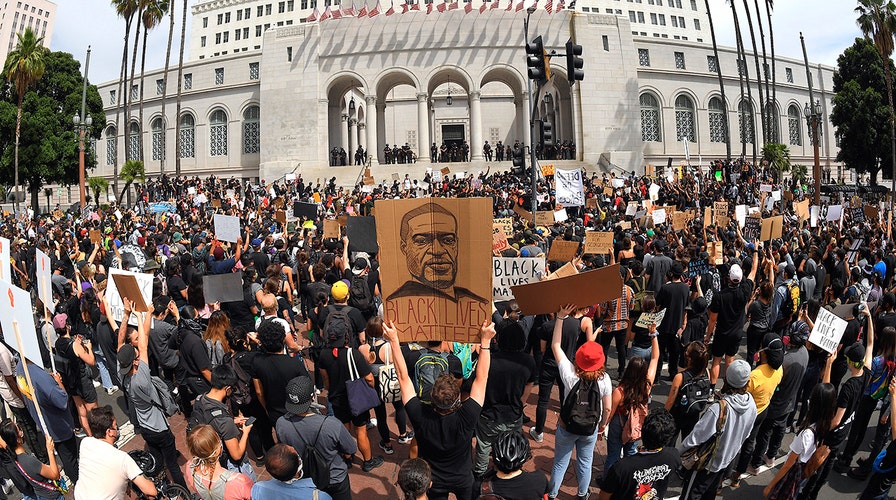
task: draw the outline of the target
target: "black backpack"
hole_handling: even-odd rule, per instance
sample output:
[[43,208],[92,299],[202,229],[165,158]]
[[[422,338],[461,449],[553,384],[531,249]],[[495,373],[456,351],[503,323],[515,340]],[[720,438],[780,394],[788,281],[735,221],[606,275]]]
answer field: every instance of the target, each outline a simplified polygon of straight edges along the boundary
[[587,436],[593,434],[601,420],[602,408],[602,400],[597,381],[579,379],[564,401],[560,414],[560,418],[568,432],[578,435]]
[[348,305],[354,307],[364,313],[368,312],[372,308],[373,298],[369,288],[366,276],[354,276],[351,281],[351,285],[349,291]]
[[352,337],[352,323],[348,313],[348,307],[337,308],[333,306],[328,306],[327,309],[329,311],[323,326],[323,333],[322,338],[326,338],[328,347],[342,347],[348,345],[349,341]]
[[682,378],[689,377],[682,384],[678,391],[671,413],[677,418],[684,418],[696,420],[702,413],[712,399],[712,386],[706,374],[702,374],[698,376],[691,375],[689,371],[685,371]]
[[230,366],[233,370],[237,377],[237,382],[232,388],[231,400],[239,405],[245,405],[252,401],[252,393],[253,383],[251,378],[240,365],[233,353],[225,353],[222,363]]
[[322,490],[327,488],[331,485],[330,472],[330,464],[320,450],[318,450],[317,445],[322,427],[328,417],[324,416],[316,436],[313,444],[307,443],[297,429],[297,435],[305,444],[301,457],[303,465],[304,477],[310,477],[317,488]]

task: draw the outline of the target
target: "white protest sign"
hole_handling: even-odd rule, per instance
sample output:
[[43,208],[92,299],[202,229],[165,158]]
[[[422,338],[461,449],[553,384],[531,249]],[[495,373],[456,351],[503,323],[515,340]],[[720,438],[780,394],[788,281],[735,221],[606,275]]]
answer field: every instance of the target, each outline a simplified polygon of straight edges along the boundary
[[815,205],[810,207],[810,224],[812,228],[817,227],[818,223],[820,210],[820,206]]
[[30,294],[4,280],[0,280],[0,326],[2,326],[4,339],[9,346],[16,348],[17,344],[15,336],[13,322],[17,323],[18,330],[22,341],[22,348],[20,354],[42,368],[43,363],[39,344],[40,340],[36,331]]
[[36,252],[36,272],[38,292],[38,296],[41,301],[47,307],[52,308],[52,287],[51,276],[53,272],[50,257],[39,249]]
[[634,216],[637,212],[639,206],[637,202],[629,202],[626,208],[625,216]]
[[219,214],[214,214],[214,229],[216,238],[221,241],[236,242],[240,236],[240,221],[239,217]]
[[747,209],[746,205],[737,205],[735,208],[735,217],[740,227],[743,228],[745,224],[747,213]]
[[776,190],[771,192],[771,198],[775,201],[780,201],[782,195],[780,190]]
[[197,194],[196,193],[196,188],[194,187],[188,187],[188,194],[193,195]]
[[649,328],[651,324],[656,324],[657,328],[662,322],[666,313],[666,308],[660,311],[655,313],[642,313],[639,318],[635,325],[636,327],[645,328],[645,329]]
[[655,225],[659,225],[665,223],[667,215],[664,207],[659,209],[655,209],[652,214],[653,221]]
[[846,329],[848,324],[846,320],[840,318],[825,308],[821,308],[809,337],[810,342],[830,353],[835,352]]
[[648,190],[649,194],[649,197],[651,201],[657,201],[658,199],[658,195],[660,190],[660,186],[656,184],[651,184]]
[[560,222],[564,222],[568,219],[568,215],[566,210],[565,208],[561,208],[561,209],[553,212],[554,221],[560,223]]
[[289,173],[285,175],[285,180],[288,181],[295,181],[296,179],[296,174],[292,173]]
[[619,178],[615,178],[611,179],[611,184],[613,188],[620,188],[624,187],[624,180]]
[[842,205],[832,205],[828,207],[826,219],[828,221],[836,221],[840,219],[842,215]]
[[511,288],[513,286],[537,282],[540,276],[545,274],[545,258],[531,258],[523,257],[515,258],[493,257],[493,277],[492,281],[493,293],[493,300],[498,301],[510,300],[514,298]]
[[563,206],[584,206],[585,202],[582,177],[580,169],[565,170],[556,168],[554,176],[555,180],[556,198],[557,203]]
[[772,192],[773,188],[774,187],[770,184],[761,184],[760,187],[760,192]]
[[[118,290],[112,275],[118,274],[134,276],[140,289],[141,293],[146,304],[152,304],[152,298],[153,278],[150,274],[137,273],[114,268],[110,268],[107,283],[106,294],[109,300],[109,305],[112,317],[119,323],[122,321],[124,314],[124,304],[121,296]],[[136,316],[131,315],[130,324],[136,326]]]
[[10,251],[10,240],[6,238],[0,237],[0,278],[9,282],[12,282]]

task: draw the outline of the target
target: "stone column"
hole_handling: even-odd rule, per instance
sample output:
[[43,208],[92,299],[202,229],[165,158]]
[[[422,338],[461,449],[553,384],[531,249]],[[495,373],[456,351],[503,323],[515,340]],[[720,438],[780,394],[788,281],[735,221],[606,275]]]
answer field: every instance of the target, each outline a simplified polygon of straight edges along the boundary
[[385,146],[386,142],[385,119],[385,111],[386,105],[384,101],[376,102],[376,118],[375,122],[376,128],[376,138],[377,136],[376,146],[372,152],[374,159],[378,158],[380,163],[385,160],[378,155],[382,154],[382,150]]
[[[573,86],[570,93],[571,121],[573,128],[571,138],[575,143],[576,157],[573,159],[584,161],[585,150],[584,131],[582,115],[578,104],[581,98],[581,84]],[[594,154],[599,155],[599,150]]]
[[366,108],[365,118],[366,142],[365,149],[367,150],[367,154],[372,156],[372,165],[378,164],[377,147],[377,121],[379,113],[375,95],[365,95]]
[[348,148],[348,114],[341,114],[340,133],[340,141],[339,146],[342,148]]
[[428,95],[425,93],[417,93],[417,122],[418,126],[417,133],[418,144],[416,153],[419,162],[430,162],[429,148],[430,144],[429,133],[429,116]]
[[481,105],[481,92],[477,90],[469,92],[470,116],[471,140],[470,149],[471,147],[471,160],[475,161],[484,159],[482,151],[483,143]]
[[357,131],[356,127],[357,123],[357,118],[351,117],[348,121],[348,132],[347,151],[347,155],[349,159],[348,163],[351,164],[353,163],[353,155],[356,148],[357,138]]
[[365,134],[366,126],[365,122],[359,122],[357,125],[357,143],[361,148],[366,150],[366,132]]

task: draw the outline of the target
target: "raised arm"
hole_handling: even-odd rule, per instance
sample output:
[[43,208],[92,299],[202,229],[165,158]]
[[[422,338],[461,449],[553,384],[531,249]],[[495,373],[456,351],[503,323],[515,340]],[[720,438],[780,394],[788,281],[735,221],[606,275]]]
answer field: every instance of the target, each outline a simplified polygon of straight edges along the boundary
[[405,360],[401,350],[397,329],[394,326],[394,322],[383,323],[383,336],[388,341],[401,391],[402,401],[406,405],[416,394],[412,382],[409,376]]
[[563,320],[572,312],[576,310],[576,306],[571,303],[560,308],[555,318],[554,326],[551,343],[551,348],[558,365],[561,360],[568,360],[561,346]]
[[470,398],[477,402],[481,407],[484,403],[484,398],[489,372],[491,355],[490,357],[491,341],[496,336],[495,324],[488,319],[483,324],[480,329],[481,334],[479,356],[475,375],[475,379],[472,385],[470,393]]
[[[125,342],[127,338],[127,332],[129,319],[133,311],[134,303],[125,297],[122,297],[122,301],[124,305],[124,312],[121,324],[119,325],[118,332],[117,348],[120,348]],[[115,321],[111,319],[111,312],[110,315],[110,321]]]
[[874,344],[874,327],[870,312],[866,305],[864,309],[861,313],[866,316],[867,337],[866,354],[865,352],[864,364],[866,368],[870,370],[872,367]]

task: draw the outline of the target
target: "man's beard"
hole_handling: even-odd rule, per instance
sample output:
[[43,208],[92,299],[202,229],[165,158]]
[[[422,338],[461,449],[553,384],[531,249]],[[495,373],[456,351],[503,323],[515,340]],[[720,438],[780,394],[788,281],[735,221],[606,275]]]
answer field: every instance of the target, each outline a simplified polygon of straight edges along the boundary
[[[409,257],[408,262],[408,266],[411,271],[412,276],[420,282],[438,289],[446,289],[452,287],[456,280],[457,269],[455,263],[447,260],[441,260],[436,261],[436,265],[451,265],[450,277],[440,273],[430,272],[434,276],[439,276],[435,279],[429,279],[427,276],[427,267],[433,265],[431,261],[422,263],[414,262],[413,263]],[[417,263],[419,267],[412,265]]]

